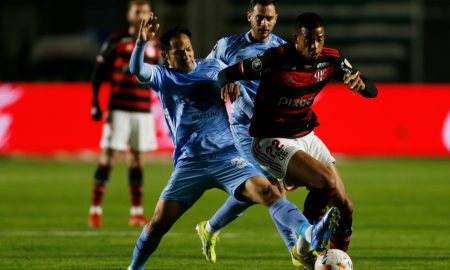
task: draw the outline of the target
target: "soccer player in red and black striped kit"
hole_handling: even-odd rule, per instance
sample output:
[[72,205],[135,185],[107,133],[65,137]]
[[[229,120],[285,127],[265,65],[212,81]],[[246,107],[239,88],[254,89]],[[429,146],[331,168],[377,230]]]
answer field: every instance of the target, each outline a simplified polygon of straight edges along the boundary
[[[324,87],[332,80],[343,82],[354,93],[358,93],[367,98],[377,97],[378,91],[374,84],[351,66],[348,60],[336,49],[324,47],[325,29],[322,18],[314,13],[303,13],[297,17],[295,28],[295,42],[270,49],[256,57],[244,60],[223,70],[219,75],[224,98],[229,97],[232,101],[239,93],[238,88],[233,82],[240,80],[260,79],[260,84],[254,101],[255,105],[249,132],[253,139],[252,153],[260,165],[289,188],[304,186],[309,190],[305,203],[304,213],[312,223],[320,217],[327,205],[334,205],[339,208],[341,215],[338,228],[331,236],[331,247],[347,251],[352,231],[352,219],[353,207],[335,164],[335,160],[323,142],[314,134],[313,129],[319,125],[316,115],[311,108],[315,98]],[[297,253],[307,252],[308,247],[297,247]]]
[[[128,4],[127,19],[129,25],[127,31],[115,33],[104,43],[96,60],[93,77],[93,98],[91,114],[95,122],[103,119],[102,111],[99,105],[98,96],[102,82],[108,80],[112,83],[107,115],[100,144],[102,151],[99,163],[95,173],[92,197],[92,204],[89,211],[88,226],[96,228],[102,226],[102,210],[101,205],[103,197],[113,164],[119,153],[129,150],[130,154],[129,161],[129,188],[131,199],[129,226],[144,226],[148,221],[144,214],[142,203],[143,181],[143,154],[148,151],[155,150],[157,146],[154,122],[151,110],[151,94],[149,89],[142,86],[129,71],[129,60],[134,47],[141,20],[150,18],[151,12],[151,2],[144,0],[130,0]],[[147,46],[145,54],[145,61],[152,64],[159,64],[159,53],[158,42],[155,38]]]

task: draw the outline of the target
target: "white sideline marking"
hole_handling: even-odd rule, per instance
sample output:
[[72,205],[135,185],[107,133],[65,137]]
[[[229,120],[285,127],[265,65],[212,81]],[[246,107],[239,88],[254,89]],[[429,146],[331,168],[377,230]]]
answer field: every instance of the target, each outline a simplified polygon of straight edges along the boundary
[[[8,236],[31,237],[43,237],[47,236],[56,237],[88,237],[105,236],[118,237],[137,236],[142,232],[138,231],[0,231],[0,236]],[[240,234],[232,233],[221,233],[220,236],[222,238],[235,238],[239,236],[249,235],[252,236],[261,235],[256,233],[244,233]],[[189,235],[193,235],[196,236],[196,232],[193,230],[192,234],[184,233],[169,233],[164,237],[185,237]],[[278,234],[270,234],[266,236],[273,236],[279,237]]]

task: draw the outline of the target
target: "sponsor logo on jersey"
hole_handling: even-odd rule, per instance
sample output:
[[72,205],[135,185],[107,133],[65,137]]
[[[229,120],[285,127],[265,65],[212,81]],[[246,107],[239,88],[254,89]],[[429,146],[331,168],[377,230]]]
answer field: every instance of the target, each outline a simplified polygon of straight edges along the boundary
[[278,106],[285,106],[295,108],[302,108],[308,106],[310,106],[314,100],[314,95],[313,95],[309,97],[307,97],[303,96],[299,98],[295,98],[281,97],[278,102]]
[[329,66],[330,63],[328,62],[321,62],[317,64],[317,68],[319,69],[324,67]]
[[192,120],[201,120],[219,116],[220,113],[218,112],[211,112],[207,113],[194,115],[192,116]]

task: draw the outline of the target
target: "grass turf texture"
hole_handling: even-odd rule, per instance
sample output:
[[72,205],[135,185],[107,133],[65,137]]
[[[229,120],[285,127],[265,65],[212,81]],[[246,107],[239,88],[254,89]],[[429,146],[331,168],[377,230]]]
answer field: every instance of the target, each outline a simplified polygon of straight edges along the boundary
[[[113,170],[104,203],[104,228],[97,230],[87,228],[87,214],[90,202],[92,179],[96,164],[81,162],[59,162],[43,160],[0,158],[0,269],[119,269],[126,269],[140,229],[128,227],[129,196],[126,178],[127,170],[123,164],[118,164]],[[449,269],[450,262],[450,160],[428,159],[341,159],[338,165],[355,206],[353,240],[349,252],[356,269],[376,269],[432,270]],[[261,206],[253,206],[240,218],[223,230],[218,248],[218,262],[214,265],[209,264],[203,257],[194,228],[197,221],[208,219],[226,198],[226,194],[218,190],[210,190],[175,224],[147,265],[146,269],[221,270],[247,270],[292,269],[289,255],[272,223],[267,210]],[[147,214],[151,214],[159,194],[173,170],[170,163],[155,164],[145,166],[145,204]],[[288,194],[288,198],[302,208],[305,195],[304,189]]]

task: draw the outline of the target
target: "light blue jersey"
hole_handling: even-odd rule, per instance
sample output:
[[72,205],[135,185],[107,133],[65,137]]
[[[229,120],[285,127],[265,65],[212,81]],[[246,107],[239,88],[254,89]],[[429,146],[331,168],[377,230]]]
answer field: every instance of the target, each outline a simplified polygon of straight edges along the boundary
[[217,153],[234,145],[228,119],[225,105],[220,96],[220,88],[217,78],[218,72],[225,67],[221,61],[214,59],[196,60],[196,65],[193,71],[186,73],[182,73],[163,65],[151,65],[145,64],[146,67],[150,67],[150,80],[140,82],[157,92],[159,96],[164,110],[165,118],[172,139],[175,147],[174,152],[174,160],[175,164],[179,161],[185,158]]
[[219,59],[196,60],[195,67],[191,72],[183,73],[163,65],[151,65],[143,63],[143,52],[145,48],[145,43],[137,42],[130,61],[130,71],[137,76],[141,83],[157,92],[159,96],[163,107],[167,125],[175,147],[174,152],[175,169],[159,199],[176,201],[191,205],[201,196],[206,189],[219,188],[234,196],[237,188],[249,178],[261,174],[243,158],[235,146],[232,135],[225,105],[220,96],[220,88],[216,74],[226,66]]
[[[241,94],[238,99],[234,102],[232,112],[231,123],[231,127],[236,146],[245,158],[253,164],[256,168],[260,168],[258,163],[254,159],[251,152],[252,139],[248,133],[250,122],[253,112],[254,105],[253,101],[259,86],[259,80],[250,80],[246,81],[239,81]],[[272,47],[277,47],[287,42],[274,34],[270,34],[267,43],[255,42],[250,36],[250,32],[247,33],[225,37],[220,39],[207,57],[207,59],[215,58],[220,60],[228,66],[236,63],[240,61],[257,55]]]
[[[217,42],[213,49],[207,57],[207,59],[215,58],[220,60],[228,66],[232,65],[240,61],[257,55],[270,48],[279,46],[286,43],[283,39],[271,33],[267,42],[265,43],[257,42],[252,39],[250,32],[237,35],[230,36],[222,38]],[[249,125],[253,112],[253,100],[259,85],[259,80],[251,80],[247,81],[238,81],[241,85],[241,95],[234,104],[233,109],[231,122]]]

